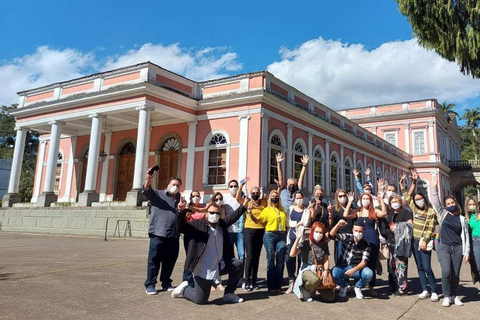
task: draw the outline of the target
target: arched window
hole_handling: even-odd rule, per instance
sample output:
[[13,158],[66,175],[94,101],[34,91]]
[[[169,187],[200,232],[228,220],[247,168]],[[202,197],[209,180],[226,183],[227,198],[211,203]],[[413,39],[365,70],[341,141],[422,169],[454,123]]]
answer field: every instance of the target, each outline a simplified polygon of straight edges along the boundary
[[359,173],[359,178],[361,182],[362,183],[363,183],[365,176],[365,174],[364,165],[362,161],[358,160],[356,164],[356,168]]
[[57,157],[57,162],[55,176],[54,192],[58,194],[60,191],[62,176],[63,171],[64,157],[62,152],[60,151],[59,150]]
[[334,151],[331,155],[330,162],[330,193],[331,195],[335,194],[335,193],[338,188],[338,173],[339,163],[338,159],[340,158],[338,156]]
[[320,146],[316,146],[314,150],[313,159],[313,177],[314,185],[319,185],[323,186],[323,172],[324,154],[322,149]]
[[345,184],[345,189],[347,192],[352,191],[352,163],[349,157],[346,157],[345,159],[344,166]]
[[302,139],[298,139],[294,145],[294,177],[298,178],[302,169],[303,165],[301,161],[302,158],[305,153],[306,155],[306,148],[304,143]]
[[378,178],[382,178],[382,171],[380,166],[377,166],[376,171],[376,176],[377,180]]
[[268,179],[269,185],[276,185],[275,180],[278,180],[277,164],[276,159],[276,154],[283,154],[285,145],[284,139],[282,133],[278,130],[274,130],[270,138],[269,143],[269,173]]
[[207,139],[207,148],[206,152],[207,156],[207,185],[222,185],[226,184],[227,176],[227,158],[228,142],[227,138],[225,134],[220,132],[213,132]]
[[389,180],[389,175],[388,170],[385,170],[384,174],[384,178],[385,182],[389,183],[388,182]]
[[398,186],[396,174],[394,173],[392,173],[390,181],[390,185],[391,184],[397,188],[398,191]]

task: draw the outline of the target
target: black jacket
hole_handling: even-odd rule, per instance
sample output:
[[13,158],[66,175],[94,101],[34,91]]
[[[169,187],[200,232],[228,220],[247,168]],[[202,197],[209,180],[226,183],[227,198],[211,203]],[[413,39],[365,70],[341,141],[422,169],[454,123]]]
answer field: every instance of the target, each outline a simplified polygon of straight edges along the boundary
[[[192,221],[187,223],[185,220],[186,211],[182,211],[179,215],[179,231],[184,234],[184,241],[188,241],[188,246],[185,264],[185,269],[191,272],[193,272],[199,261],[207,244],[209,236],[209,224],[206,219],[206,216],[202,219]],[[241,204],[233,213],[224,218],[221,218],[218,223],[223,231],[223,259],[225,260],[234,258],[234,250],[229,237],[228,228],[230,226],[238,220],[247,209]]]

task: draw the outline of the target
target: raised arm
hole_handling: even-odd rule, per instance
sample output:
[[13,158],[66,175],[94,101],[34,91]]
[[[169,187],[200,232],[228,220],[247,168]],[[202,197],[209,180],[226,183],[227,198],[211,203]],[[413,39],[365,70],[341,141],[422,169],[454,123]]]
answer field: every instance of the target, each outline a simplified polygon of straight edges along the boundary
[[419,176],[417,171],[415,170],[417,169],[412,169],[411,171],[412,179],[412,183],[409,189],[408,194],[411,197],[413,194],[415,190],[416,184],[417,181]]
[[283,173],[282,174],[281,164],[284,160],[283,156],[281,153],[277,153],[276,156],[277,166],[278,184],[282,187],[284,186]]
[[302,237],[302,235],[298,227],[295,233],[296,237],[294,244],[293,242],[293,244],[289,253],[290,257],[296,257],[301,251],[298,247],[298,245]]
[[[379,187],[378,189],[379,191],[377,195],[378,197],[378,202],[379,202],[381,206],[381,210],[377,209],[375,209],[376,214],[378,218],[385,218],[387,215],[387,206],[383,200],[383,198],[385,194],[383,187],[381,189],[380,186],[380,181],[379,183]],[[378,181],[382,180],[383,183],[383,178]]]
[[301,160],[302,164],[302,168],[298,181],[298,189],[301,190],[302,190],[304,177],[306,172],[306,170],[308,163],[309,159],[308,155],[303,155],[302,159]]
[[349,192],[347,196],[348,196],[348,203],[344,211],[343,217],[347,219],[351,219],[357,217],[359,209],[357,209],[351,210],[354,200],[354,196],[353,192]]
[[236,194],[236,198],[237,202],[241,204],[242,202],[242,192],[243,188],[246,183],[247,182],[242,182],[244,183],[240,183],[239,187]]
[[365,174],[366,178],[365,183],[370,183],[371,185],[371,170],[372,169],[368,168],[365,170]]
[[335,237],[337,233],[339,228],[346,225],[348,223],[344,220],[342,219],[340,220],[339,220],[337,224],[329,231],[330,239],[336,238]]
[[432,203],[437,212],[440,212],[441,204],[439,197],[438,190],[438,181],[437,176],[436,174],[432,180]]
[[364,192],[362,184],[360,180],[360,174],[358,170],[356,169],[353,170],[353,171],[355,178],[355,183],[356,187],[361,195]]
[[236,222],[243,214],[247,210],[245,206],[246,206],[248,202],[248,198],[245,198],[243,202],[233,213],[234,214],[230,214],[224,218],[223,218],[228,227],[229,226]]
[[142,194],[150,201],[154,193],[151,187],[152,182],[155,175],[156,175],[156,171],[155,171],[151,174],[150,175],[150,170],[154,167],[152,167],[148,169],[146,173],[146,178],[145,182],[143,186]]

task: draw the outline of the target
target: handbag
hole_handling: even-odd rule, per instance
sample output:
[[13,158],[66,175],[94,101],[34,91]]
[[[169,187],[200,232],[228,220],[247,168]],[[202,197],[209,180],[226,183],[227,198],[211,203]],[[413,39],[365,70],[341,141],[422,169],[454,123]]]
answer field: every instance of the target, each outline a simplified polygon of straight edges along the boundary
[[333,289],[335,288],[335,284],[332,276],[330,270],[329,270],[328,274],[327,281],[324,282],[322,272],[323,274],[323,268],[320,266],[318,264],[315,253],[313,247],[313,245],[311,245],[312,254],[313,256],[316,268],[316,273],[320,281],[319,285],[316,288],[316,290],[320,290]]
[[[432,251],[432,250],[434,246],[434,242],[433,235],[432,235],[428,242],[427,242],[425,251]],[[421,238],[423,238],[424,230],[425,232],[426,225],[428,221],[429,214],[427,212],[427,215],[425,219],[425,222],[423,227],[422,234]],[[421,251],[420,246],[419,246],[418,250]]]
[[389,247],[387,243],[380,245],[379,254],[379,259],[382,260],[386,260],[390,258],[390,251]]

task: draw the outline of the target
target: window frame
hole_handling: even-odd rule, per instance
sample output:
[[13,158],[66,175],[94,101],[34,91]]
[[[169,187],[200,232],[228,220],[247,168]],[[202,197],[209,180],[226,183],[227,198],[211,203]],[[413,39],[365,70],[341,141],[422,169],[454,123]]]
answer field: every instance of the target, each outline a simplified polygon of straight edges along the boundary
[[[301,161],[301,157],[306,154],[308,153],[307,150],[305,142],[301,138],[297,138],[294,143],[292,152],[293,162],[293,170],[294,178],[298,179],[303,165]],[[297,149],[297,145],[301,146],[303,152],[300,152],[295,149]],[[298,156],[300,160],[298,163],[296,160]],[[297,174],[297,167],[300,169]]]
[[[427,150],[427,138],[426,129],[414,129],[416,130],[412,130],[411,136],[412,142],[412,155],[427,155],[428,151]],[[423,152],[419,153],[416,152],[415,138],[415,134],[417,133],[421,133],[423,137],[424,143],[423,142],[424,146]]]
[[[329,190],[331,195],[335,194],[336,191],[339,187],[339,182],[340,178],[339,176],[340,162],[340,158],[337,152],[336,151],[332,151],[330,155],[330,163],[329,161],[330,167],[330,178],[329,176],[330,182],[330,190]],[[336,180],[335,187],[332,182],[333,180],[333,172],[334,170],[332,170],[335,166],[335,171]],[[334,157],[338,160],[335,162],[333,162],[332,159]]]
[[[276,129],[275,129],[270,132],[268,143],[268,170],[266,174],[267,174],[267,184],[269,188],[275,188],[278,186],[275,184],[270,182],[272,177],[270,173],[273,168],[273,166],[270,162],[272,158],[272,148],[273,149],[277,151],[273,156],[275,157],[276,153],[281,152],[283,156],[285,156],[286,150],[286,142],[285,138],[283,134],[280,130]],[[275,135],[276,136],[278,137],[281,144],[282,145],[279,145],[271,143],[272,139]],[[281,164],[281,167],[283,173],[284,171],[285,162],[284,160]],[[274,171],[276,172],[276,164],[275,167]],[[278,175],[277,178],[278,180]]]
[[[214,130],[208,134],[204,142],[204,157],[203,180],[203,187],[212,188],[226,188],[229,180],[229,173],[230,153],[231,145],[230,140],[228,135],[225,131],[221,130]],[[209,159],[210,151],[215,149],[217,150],[222,149],[226,149],[225,170],[225,184],[209,184],[209,169],[211,168],[209,165]],[[222,144],[211,145],[210,143],[213,137],[218,134],[222,134],[227,142]],[[218,168],[219,166],[215,166]]]
[[[64,167],[65,160],[63,151],[59,149],[57,156],[57,161],[55,169],[56,171],[59,166],[60,163],[60,171],[58,183],[58,190],[56,186],[57,184],[57,175],[55,172],[55,179],[54,186],[53,190],[56,195],[59,195],[62,188],[62,183]],[[61,155],[61,159],[60,157]]]
[[[353,171],[354,167],[352,165],[353,161],[352,160],[349,156],[346,156],[344,160],[344,167],[343,165],[344,172],[344,176],[345,186],[344,188],[346,192],[348,192],[353,191],[354,181],[354,179],[352,179],[353,175]],[[347,176],[350,183],[349,189],[347,186]],[[347,165],[347,161],[348,161],[350,165],[348,167]],[[347,175],[347,170],[349,170],[349,172]]]
[[[324,169],[325,159],[325,154],[323,149],[321,145],[317,144],[314,148],[313,153],[313,162],[312,179],[313,185],[317,185],[316,181],[316,177],[318,177],[318,175],[316,175],[316,162],[320,162],[320,183],[317,183],[323,188],[324,186],[325,180],[325,173]],[[317,149],[319,152],[321,157],[317,157]]]
[[[385,131],[383,134],[383,139],[396,147],[398,147],[398,131]],[[391,135],[392,133],[394,136],[394,143],[392,143],[387,139],[387,135]]]

